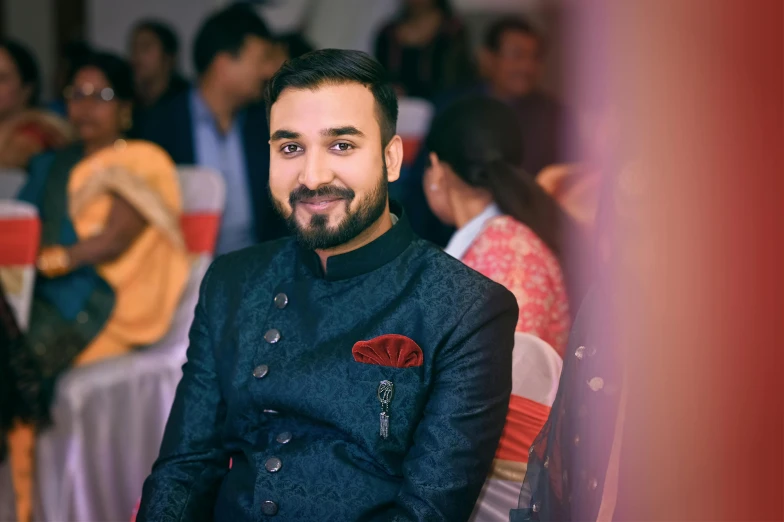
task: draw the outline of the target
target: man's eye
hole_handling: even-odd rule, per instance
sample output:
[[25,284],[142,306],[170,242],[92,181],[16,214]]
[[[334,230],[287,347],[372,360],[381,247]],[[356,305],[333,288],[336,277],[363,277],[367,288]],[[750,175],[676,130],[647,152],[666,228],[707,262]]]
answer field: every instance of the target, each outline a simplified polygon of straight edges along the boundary
[[351,144],[343,142],[339,142],[341,143],[336,143],[332,148],[339,151],[344,152],[351,150],[353,147]]
[[297,152],[301,149],[298,145],[292,144],[288,144],[283,147],[282,151],[286,154],[292,154]]

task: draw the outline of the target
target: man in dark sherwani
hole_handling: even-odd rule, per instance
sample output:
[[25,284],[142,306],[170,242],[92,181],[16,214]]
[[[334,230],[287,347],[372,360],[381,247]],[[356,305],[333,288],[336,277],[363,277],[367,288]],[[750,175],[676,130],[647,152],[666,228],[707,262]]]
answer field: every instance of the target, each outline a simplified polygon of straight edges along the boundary
[[288,61],[267,86],[267,105],[270,116],[270,195],[295,236],[217,257],[204,279],[190,335],[188,356],[156,464],[144,486],[138,521],[388,521],[467,521],[492,462],[504,424],[511,388],[511,354],[518,307],[512,294],[415,236],[399,206],[389,202],[387,184],[398,179],[403,154],[401,138],[395,134],[398,104],[381,65],[359,51],[322,50]]

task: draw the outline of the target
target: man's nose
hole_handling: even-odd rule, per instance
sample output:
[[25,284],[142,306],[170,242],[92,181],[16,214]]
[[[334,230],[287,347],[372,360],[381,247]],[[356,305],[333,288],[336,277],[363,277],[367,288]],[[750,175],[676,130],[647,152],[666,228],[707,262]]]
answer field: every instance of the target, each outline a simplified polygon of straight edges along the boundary
[[311,190],[316,190],[321,186],[331,184],[334,179],[334,173],[327,165],[324,157],[324,153],[316,151],[317,152],[306,152],[304,165],[298,180],[300,184]]

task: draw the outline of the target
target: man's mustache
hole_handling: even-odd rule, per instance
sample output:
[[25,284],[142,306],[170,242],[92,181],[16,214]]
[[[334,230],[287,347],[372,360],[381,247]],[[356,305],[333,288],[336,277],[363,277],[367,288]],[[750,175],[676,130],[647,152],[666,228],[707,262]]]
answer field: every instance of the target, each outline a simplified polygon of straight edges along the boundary
[[322,186],[314,190],[309,189],[302,184],[298,188],[291,192],[289,200],[290,204],[292,207],[299,201],[311,199],[319,197],[331,197],[348,200],[353,200],[355,194],[352,189],[329,185]]

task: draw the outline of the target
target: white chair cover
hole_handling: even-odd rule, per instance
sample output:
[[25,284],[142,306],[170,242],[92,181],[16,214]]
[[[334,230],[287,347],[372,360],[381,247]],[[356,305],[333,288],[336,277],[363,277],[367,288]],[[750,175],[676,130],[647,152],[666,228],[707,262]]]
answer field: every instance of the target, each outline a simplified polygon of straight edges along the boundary
[[[516,332],[512,358],[513,386],[512,394],[551,408],[556,395],[563,363],[557,352],[546,342],[532,334]],[[471,522],[508,522],[510,510],[517,507],[521,486],[521,482],[490,477],[486,480],[472,515]]]
[[[211,261],[212,251],[191,251],[196,254],[191,274],[171,328],[165,337],[150,347],[126,355],[70,370],[59,380],[53,411],[53,427],[40,435],[37,442],[37,477],[36,520],[57,522],[128,521],[140,495],[142,486],[157,456],[165,425],[185,360],[188,332],[197,300],[200,282]],[[225,204],[225,189],[223,179],[216,171],[183,166],[179,171],[185,212],[183,226],[188,244],[214,244],[217,223]],[[214,227],[200,228],[186,225],[189,216],[212,217],[216,222]],[[213,234],[211,241],[188,238],[189,232]]]
[[397,127],[398,134],[405,137],[417,138],[421,138],[426,135],[434,110],[433,105],[425,99],[405,97],[399,100],[399,111]]
[[26,178],[25,172],[19,169],[12,169],[0,168],[0,199],[14,199],[25,182]]
[[178,173],[180,181],[184,213],[208,212],[222,214],[225,204],[225,184],[222,176],[217,170],[196,166],[178,166]]
[[397,132],[401,137],[403,141],[404,153],[404,165],[412,165],[415,161],[429,128],[430,122],[433,116],[434,108],[432,104],[428,101],[423,99],[406,97],[399,100],[399,113],[397,127]]

